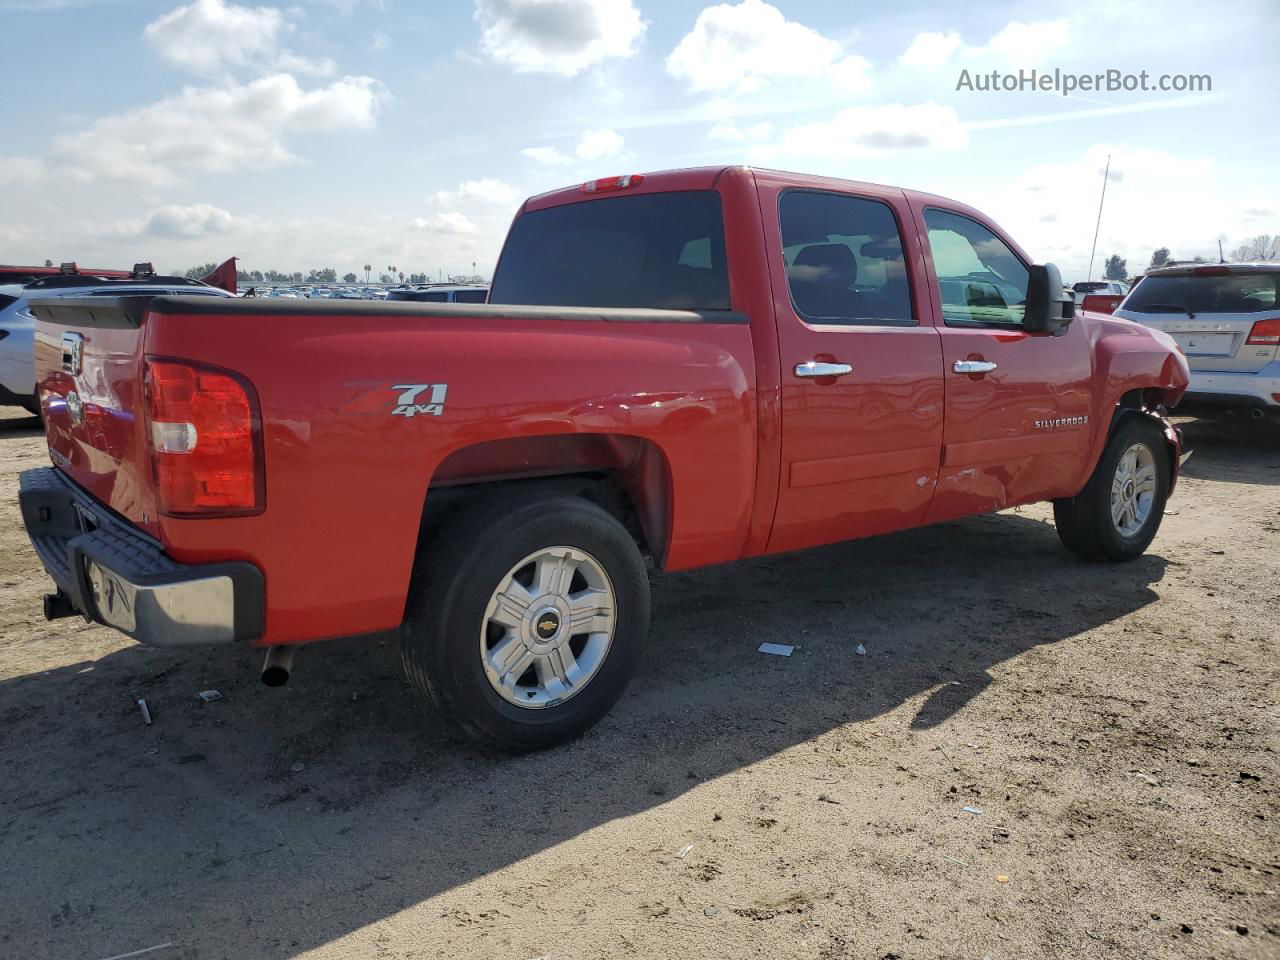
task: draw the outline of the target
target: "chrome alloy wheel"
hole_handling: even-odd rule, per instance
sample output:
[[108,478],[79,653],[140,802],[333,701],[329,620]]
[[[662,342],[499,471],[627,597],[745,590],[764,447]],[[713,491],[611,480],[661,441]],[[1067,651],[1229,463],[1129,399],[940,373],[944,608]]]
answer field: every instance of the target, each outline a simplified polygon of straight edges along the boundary
[[1117,531],[1124,537],[1133,537],[1140,533],[1149,519],[1153,506],[1157,484],[1157,472],[1154,452],[1144,443],[1135,443],[1126,450],[1119,459],[1112,484],[1110,505],[1112,519]]
[[616,600],[613,586],[601,563],[584,551],[564,545],[540,549],[521,560],[504,576],[492,594],[480,628],[479,649],[484,671],[493,689],[506,701],[521,708],[538,709],[556,705],[581,691],[601,668],[611,644],[615,630]]

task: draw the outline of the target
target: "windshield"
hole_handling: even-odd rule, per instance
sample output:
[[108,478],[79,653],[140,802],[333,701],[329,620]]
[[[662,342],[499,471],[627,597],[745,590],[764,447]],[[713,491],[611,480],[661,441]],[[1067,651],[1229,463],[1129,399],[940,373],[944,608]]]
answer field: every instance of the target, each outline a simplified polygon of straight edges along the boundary
[[1252,274],[1148,276],[1134,288],[1122,305],[1124,310],[1145,313],[1168,313],[1188,310],[1194,313],[1254,313],[1276,309],[1280,284],[1280,271]]
[[515,221],[503,251],[488,298],[490,304],[730,310],[720,195],[713,191],[690,191],[604,198],[559,206],[524,214]]

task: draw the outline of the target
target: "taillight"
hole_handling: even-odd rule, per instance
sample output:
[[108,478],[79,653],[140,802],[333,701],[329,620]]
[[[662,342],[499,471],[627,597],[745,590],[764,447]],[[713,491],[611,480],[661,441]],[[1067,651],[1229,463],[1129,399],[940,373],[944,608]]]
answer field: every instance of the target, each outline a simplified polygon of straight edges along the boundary
[[1254,323],[1246,343],[1252,345],[1280,345],[1280,316],[1261,320]]
[[146,365],[147,428],[160,513],[172,516],[238,515],[261,512],[264,505],[264,481],[260,418],[255,394],[249,382],[233,372],[175,360],[148,359]]

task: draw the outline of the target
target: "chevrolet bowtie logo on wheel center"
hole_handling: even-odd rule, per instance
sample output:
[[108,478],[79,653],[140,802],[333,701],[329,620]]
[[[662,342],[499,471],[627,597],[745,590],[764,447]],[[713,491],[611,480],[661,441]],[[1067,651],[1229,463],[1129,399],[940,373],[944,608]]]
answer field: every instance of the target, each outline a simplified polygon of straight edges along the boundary
[[540,639],[547,640],[551,638],[558,632],[560,625],[560,618],[554,613],[548,612],[540,616],[536,625],[536,631]]

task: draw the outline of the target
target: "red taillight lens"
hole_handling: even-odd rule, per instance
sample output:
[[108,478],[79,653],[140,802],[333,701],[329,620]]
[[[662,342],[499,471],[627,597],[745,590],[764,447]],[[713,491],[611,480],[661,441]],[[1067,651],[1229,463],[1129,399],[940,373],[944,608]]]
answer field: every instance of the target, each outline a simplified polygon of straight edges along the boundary
[[259,413],[251,385],[234,373],[179,361],[149,359],[146,366],[147,426],[160,512],[173,516],[246,514],[259,512],[263,507],[263,478]]
[[1254,323],[1246,343],[1252,345],[1280,345],[1280,316],[1261,320]]

